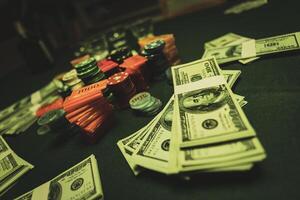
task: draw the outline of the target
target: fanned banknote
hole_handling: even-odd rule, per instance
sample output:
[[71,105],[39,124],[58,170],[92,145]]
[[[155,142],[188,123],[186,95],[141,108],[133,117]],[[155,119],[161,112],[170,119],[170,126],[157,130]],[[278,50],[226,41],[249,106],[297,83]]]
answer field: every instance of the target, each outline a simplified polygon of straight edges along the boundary
[[16,155],[8,145],[2,136],[0,136],[0,196],[2,196],[9,188],[15,184],[18,179],[28,171],[33,168],[33,165],[32,165]]
[[31,191],[26,193],[21,196],[16,198],[16,200],[59,200],[57,199],[66,200],[75,200],[84,199],[88,200],[97,199],[104,199],[100,177],[98,169],[97,161],[94,155],[92,155],[87,158],[71,168],[67,170],[53,179],[45,183]]

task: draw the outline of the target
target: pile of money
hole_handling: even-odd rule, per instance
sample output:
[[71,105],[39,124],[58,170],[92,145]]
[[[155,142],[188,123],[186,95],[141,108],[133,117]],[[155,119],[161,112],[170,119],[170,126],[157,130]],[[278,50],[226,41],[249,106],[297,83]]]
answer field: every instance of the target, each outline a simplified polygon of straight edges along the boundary
[[245,11],[246,11],[260,7],[268,3],[268,0],[247,0],[247,1],[240,3],[234,6],[229,8],[224,11],[224,14],[239,14]]
[[144,169],[148,169],[167,174],[186,174],[198,172],[242,171],[251,169],[254,163],[261,161],[266,157],[265,151],[259,141],[255,136],[255,132],[241,108],[245,104],[244,97],[233,94],[230,88],[241,72],[232,70],[228,71],[220,69],[214,57],[208,58],[173,67],[172,70],[174,89],[174,94],[161,112],[148,124],[144,127],[126,138],[119,140],[117,144],[132,170],[135,175],[139,174]]
[[94,155],[92,155],[87,158],[71,168],[67,170],[51,180],[28,192],[16,198],[15,200],[32,200],[36,199],[40,200],[57,199],[67,199],[78,200],[83,199],[87,200],[98,199],[104,199],[100,176],[98,169],[97,161]]
[[57,80],[54,80],[44,87],[30,95],[16,102],[10,106],[1,111],[0,112],[0,134],[5,134],[9,135],[22,133],[27,130],[30,126],[34,124],[37,119],[36,112],[42,105],[50,103],[60,97],[58,94],[59,85]]
[[32,165],[21,158],[15,154],[5,141],[1,135],[0,138],[0,196],[1,196],[13,186],[20,177],[28,171],[33,168],[33,165]]
[[289,51],[298,50],[300,49],[299,43],[300,41],[300,32],[293,33],[282,35],[266,38],[256,40],[237,35],[237,34],[230,33],[209,42],[205,43],[205,51],[202,57],[203,58],[214,56],[219,64],[231,62],[239,60],[243,63],[247,63],[257,59],[257,56],[261,57],[266,55]]

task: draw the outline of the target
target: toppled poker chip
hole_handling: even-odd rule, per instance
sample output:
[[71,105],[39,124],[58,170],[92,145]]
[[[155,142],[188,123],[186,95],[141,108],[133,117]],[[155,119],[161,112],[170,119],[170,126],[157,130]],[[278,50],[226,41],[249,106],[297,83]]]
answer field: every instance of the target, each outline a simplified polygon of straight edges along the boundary
[[56,109],[58,110],[53,110],[46,113],[41,117],[37,120],[38,125],[42,126],[46,125],[50,125],[56,122],[60,119],[65,116],[65,111],[62,109]]
[[74,68],[73,70],[71,70],[68,72],[64,74],[62,78],[63,82],[67,82],[73,80],[73,79],[77,79],[77,72]]

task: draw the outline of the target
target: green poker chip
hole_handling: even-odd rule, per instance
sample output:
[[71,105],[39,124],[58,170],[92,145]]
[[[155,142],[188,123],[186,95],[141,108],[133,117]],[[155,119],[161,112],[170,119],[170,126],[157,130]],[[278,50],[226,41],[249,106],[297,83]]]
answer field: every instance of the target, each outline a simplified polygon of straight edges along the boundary
[[99,70],[98,66],[95,67],[81,73],[78,73],[78,77],[82,79],[89,78],[87,77],[92,77],[100,72],[100,68]]
[[136,114],[141,114],[147,116],[152,116],[156,114],[160,111],[162,106],[162,102],[158,99],[152,96],[151,95],[150,93],[146,92],[140,92],[132,97],[129,101],[130,108],[134,110]]
[[150,93],[146,92],[141,92],[137,94],[132,97],[129,102],[131,108],[137,110],[144,108],[149,102],[151,100],[151,96]]
[[74,66],[76,70],[88,67],[92,65],[97,65],[97,63],[95,59],[96,58],[91,57],[91,58],[85,60]]
[[37,135],[44,135],[50,132],[51,130],[49,126],[47,125],[46,125],[39,127],[37,130]]
[[86,84],[92,84],[100,81],[106,78],[106,77],[104,73],[96,73],[98,74],[93,75],[95,76],[89,77],[88,78],[83,80]]
[[38,119],[37,123],[39,124],[37,125],[43,126],[47,125],[51,125],[55,123],[65,116],[65,111],[61,109],[56,109],[58,110],[53,110],[46,113]]

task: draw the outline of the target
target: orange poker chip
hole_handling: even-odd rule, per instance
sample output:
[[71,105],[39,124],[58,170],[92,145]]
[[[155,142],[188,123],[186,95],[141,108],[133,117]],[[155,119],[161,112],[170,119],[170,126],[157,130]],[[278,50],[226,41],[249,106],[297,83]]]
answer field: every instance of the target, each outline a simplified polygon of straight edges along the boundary
[[135,70],[140,70],[143,65],[145,65],[148,59],[142,56],[138,55],[133,55],[135,56],[132,56],[124,60],[124,61],[120,66],[120,67],[125,68],[129,68]]
[[115,62],[110,60],[104,59],[105,60],[98,61],[97,64],[98,66],[104,73],[108,71],[118,67],[118,64]]
[[78,115],[83,112],[84,112],[89,109],[93,107],[100,102],[96,101],[94,102],[93,102],[87,105],[81,107],[73,111],[68,113],[66,116],[67,119],[72,118],[77,115]]
[[55,100],[52,103],[41,106],[36,112],[36,116],[39,117],[43,116],[46,113],[53,110],[62,109],[63,107],[63,98],[59,98]]
[[93,84],[86,86],[72,92],[70,96],[72,99],[77,98],[95,93],[101,92],[103,90],[107,87],[108,80],[107,79],[103,79],[105,80],[102,80]]
[[92,112],[93,110],[92,106],[91,108],[88,109],[82,112],[77,115],[74,116],[70,118],[69,117],[67,118],[71,123],[75,123],[76,122],[82,117]]
[[70,99],[64,102],[63,107],[66,112],[69,113],[83,106],[91,103],[97,100],[105,100],[105,99],[101,93],[95,93],[95,94],[88,96],[84,96],[80,98]]
[[94,134],[98,128],[102,126],[105,121],[106,117],[101,116],[99,117],[94,120],[89,124],[85,127],[82,129],[89,134]]

